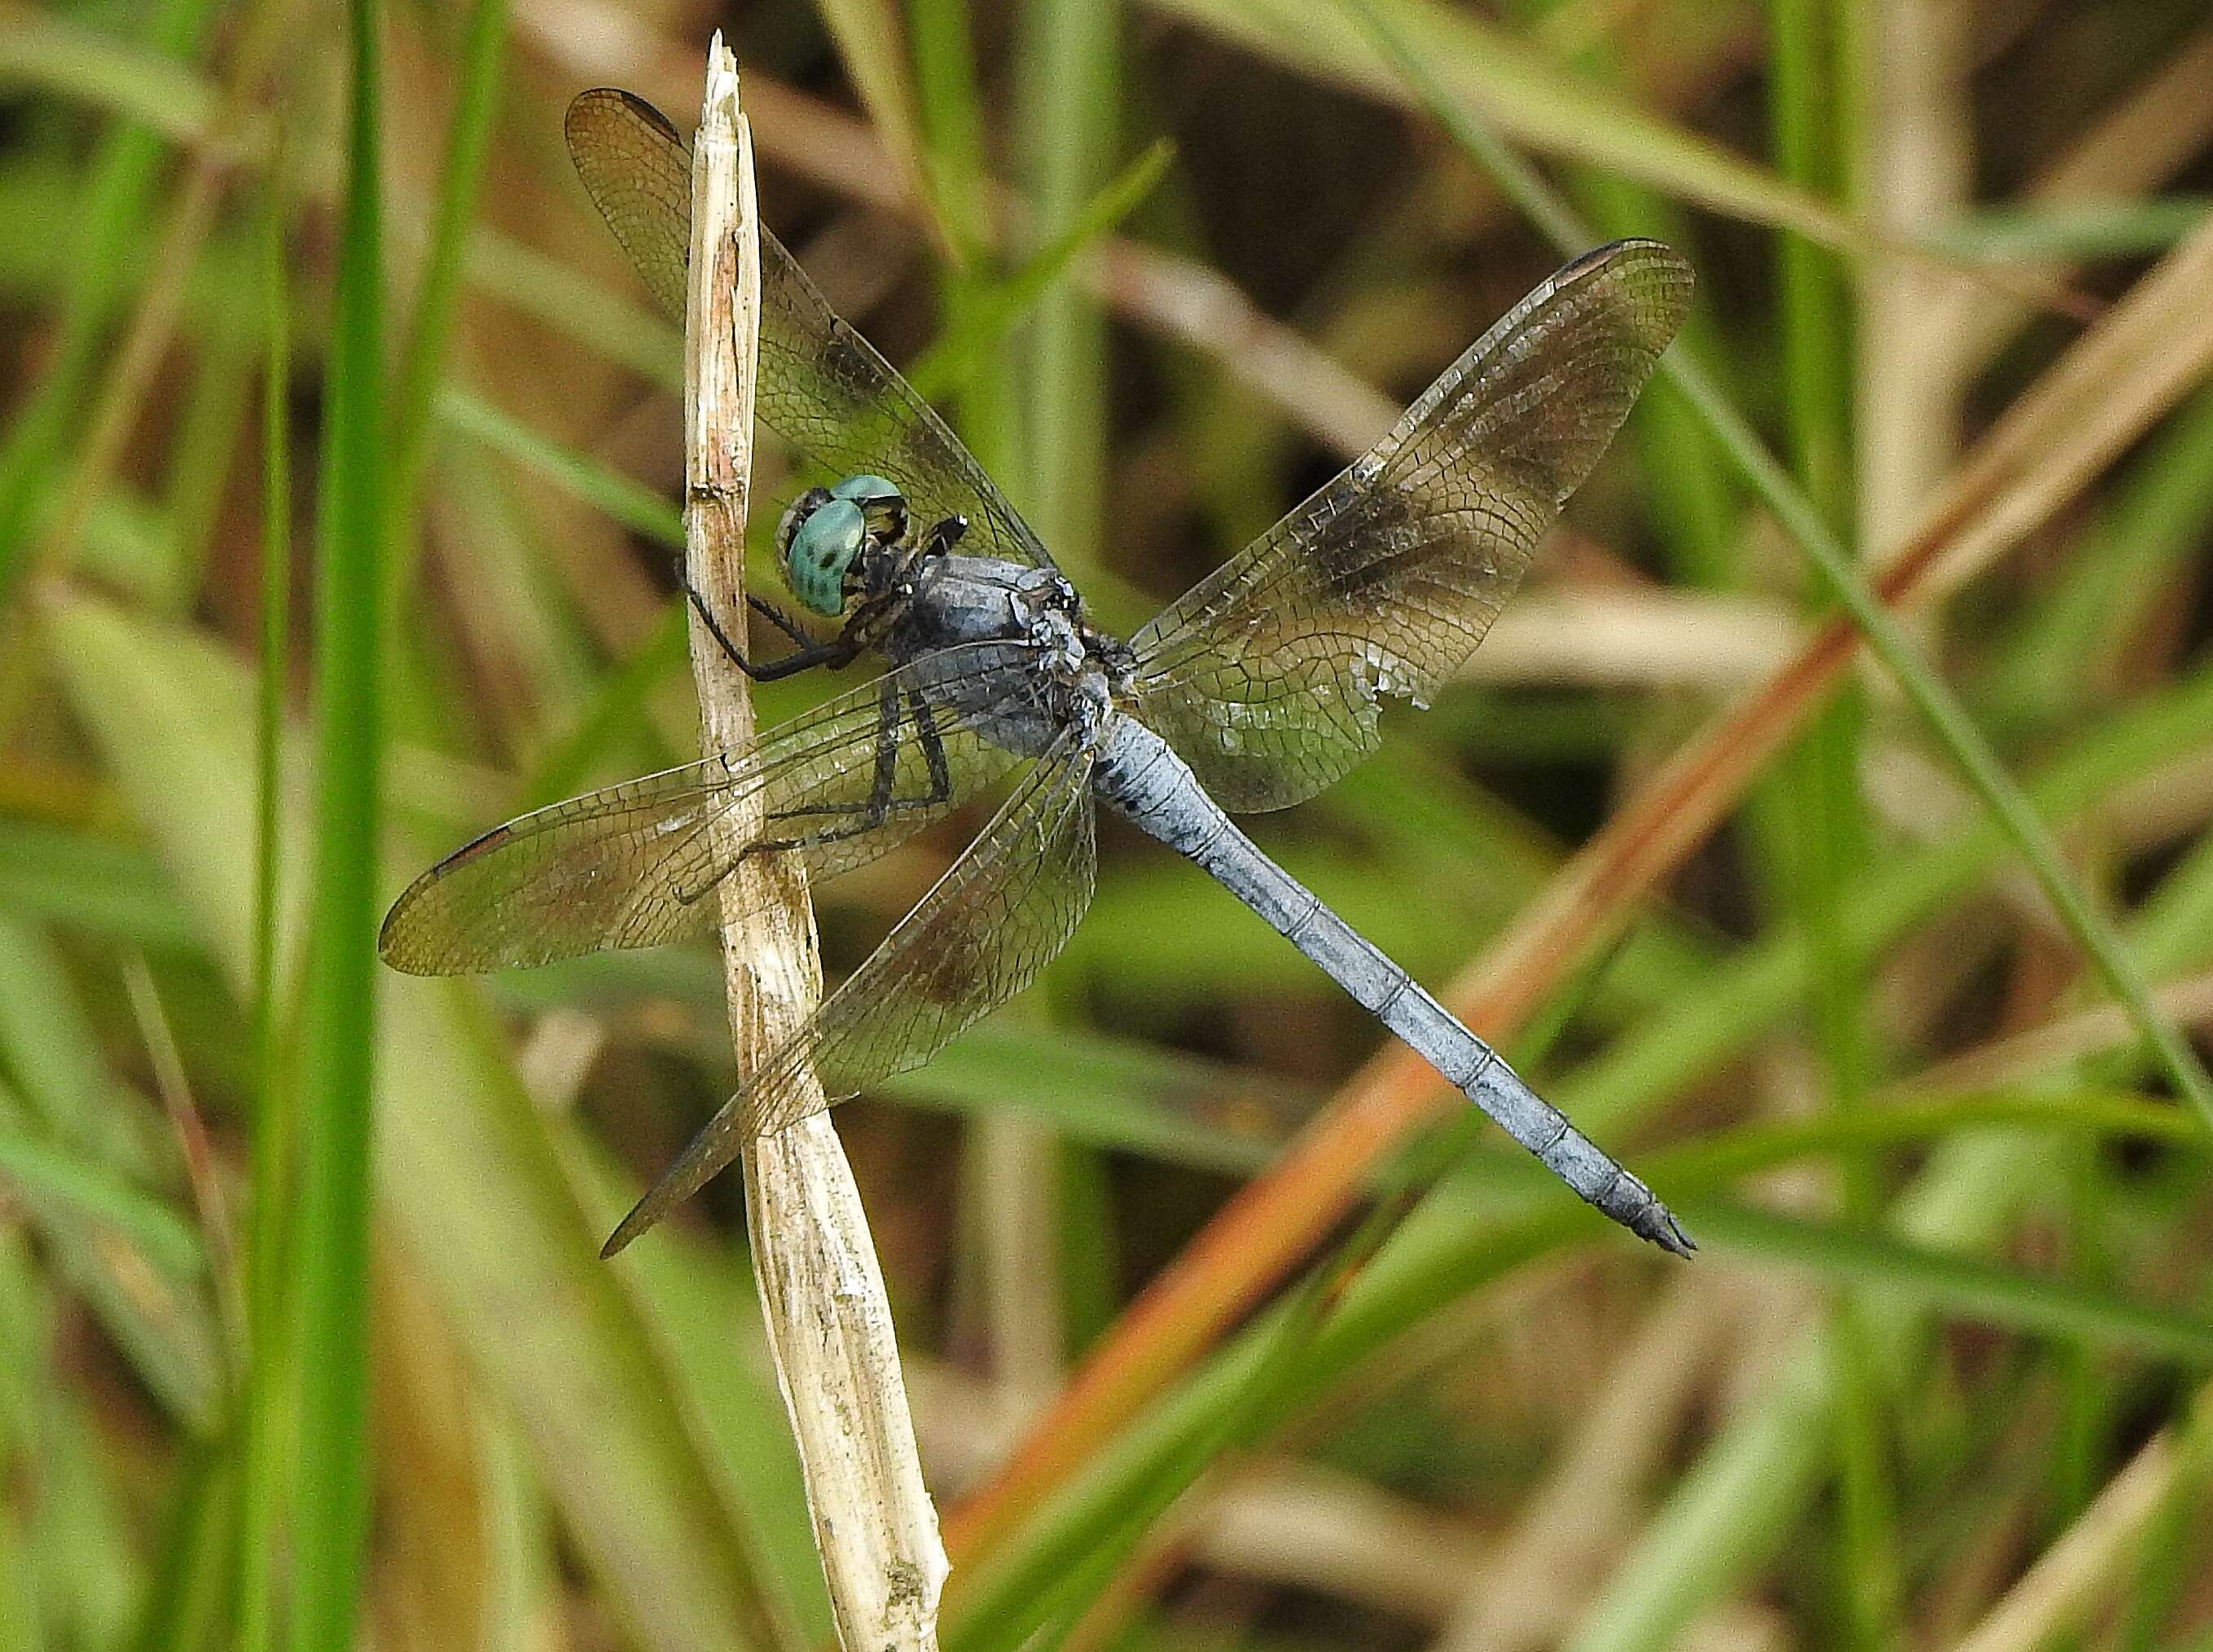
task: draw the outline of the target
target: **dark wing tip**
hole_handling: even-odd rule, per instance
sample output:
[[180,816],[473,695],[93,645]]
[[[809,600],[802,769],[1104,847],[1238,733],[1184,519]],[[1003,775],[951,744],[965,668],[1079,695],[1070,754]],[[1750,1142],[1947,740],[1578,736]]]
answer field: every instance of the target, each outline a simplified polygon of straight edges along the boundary
[[675,1201],[671,1196],[671,1180],[677,1167],[674,1166],[637,1202],[600,1248],[600,1259],[609,1260],[658,1223]]
[[484,855],[509,836],[512,823],[504,823],[480,834],[416,877],[393,902],[380,928],[377,948],[380,959],[396,972],[418,976],[440,976],[468,973],[490,966],[479,962],[454,962],[449,953],[428,948],[422,930],[436,906],[434,897],[443,880],[457,868]]
[[1667,244],[1649,238],[1631,237],[1607,243],[1572,260],[1554,275],[1554,285],[1563,287],[1600,274],[1630,290],[1637,324],[1655,356],[1667,346],[1688,314],[1696,283],[1695,270],[1686,258]]
[[407,972],[403,959],[404,937],[402,934],[401,909],[405,900],[404,896],[387,911],[380,927],[377,945],[378,956],[387,966]]
[[431,874],[426,873],[410,885],[387,911],[380,929],[376,949],[382,963],[399,972],[416,976],[432,976],[452,972],[437,967],[436,960],[424,954],[415,917],[420,911],[420,897]]
[[601,1261],[610,1260],[627,1247],[649,1224],[641,1223],[635,1228],[631,1225],[637,1220],[635,1209],[604,1242],[597,1254]]
[[564,119],[564,132],[573,143],[581,123],[613,107],[622,109],[637,119],[680,147],[684,145],[683,138],[671,121],[652,104],[627,90],[612,87],[600,87],[586,89],[571,100]]
[[600,1249],[601,1259],[611,1258],[661,1221],[662,1217],[698,1191],[737,1157],[746,1140],[754,1133],[743,1113],[751,1086],[732,1096],[700,1129],[627,1214]]
[[570,101],[564,117],[564,134],[574,155],[589,124],[600,119],[606,111],[619,105],[628,95],[613,88],[595,88],[584,90]]

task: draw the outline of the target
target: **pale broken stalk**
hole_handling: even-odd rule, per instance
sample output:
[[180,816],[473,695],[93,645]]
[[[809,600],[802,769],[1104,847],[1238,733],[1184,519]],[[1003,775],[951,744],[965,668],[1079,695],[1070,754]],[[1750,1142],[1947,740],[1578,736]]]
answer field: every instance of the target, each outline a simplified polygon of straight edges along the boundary
[[[857,1187],[833,1127],[820,1111],[776,1136],[751,1143],[741,1155],[752,1253],[773,1358],[802,1459],[813,1525],[841,1638],[846,1649],[935,1649],[936,1609],[948,1565],[921,1471],[886,1294]],[[736,64],[717,34],[710,52],[702,117],[693,149],[692,224],[686,328],[686,569],[693,588],[742,635],[744,532],[748,504],[760,285],[751,135],[739,107]],[[740,1074],[750,1074],[804,1024],[820,997],[820,967],[803,873],[753,856],[722,884],[727,997]],[[747,744],[755,729],[747,685],[695,613],[689,637],[706,751]],[[733,846],[762,833],[757,805],[732,810],[723,821]]]

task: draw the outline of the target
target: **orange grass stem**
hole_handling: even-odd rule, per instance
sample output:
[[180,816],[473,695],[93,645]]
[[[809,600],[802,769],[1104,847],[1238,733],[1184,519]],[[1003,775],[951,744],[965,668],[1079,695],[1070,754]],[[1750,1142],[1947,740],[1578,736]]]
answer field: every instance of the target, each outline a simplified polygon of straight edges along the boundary
[[[1393,1044],[1371,1058],[1271,1167],[1241,1189],[1123,1314],[1052,1404],[1034,1421],[1003,1468],[950,1514],[943,1533],[960,1577],[1130,1417],[1249,1311],[1345,1213],[1378,1161],[1442,1106],[1447,1087],[1411,1051]],[[2094,475],[2203,375],[2213,352],[2213,331],[2197,297],[2213,274],[2213,229],[2179,246],[2007,411],[1873,582],[1876,597],[1890,610],[1934,599],[1993,561]],[[1681,747],[1557,875],[1495,946],[1443,995],[1454,1011],[1493,1041],[1506,1039],[1574,965],[1630,920],[1645,895],[1720,823],[1750,778],[1819,707],[1853,658],[1860,638],[1846,619],[1822,624],[1774,677]]]

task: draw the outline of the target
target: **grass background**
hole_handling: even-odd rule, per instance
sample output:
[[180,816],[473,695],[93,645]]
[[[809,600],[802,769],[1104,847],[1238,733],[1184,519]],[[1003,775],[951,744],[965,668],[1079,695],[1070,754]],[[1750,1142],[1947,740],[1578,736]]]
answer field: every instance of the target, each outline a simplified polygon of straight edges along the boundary
[[[0,1647],[686,1648],[820,1644],[827,1615],[726,1186],[612,1267],[592,1259],[614,1216],[733,1082],[711,957],[682,948],[477,982],[408,982],[369,968],[370,926],[406,875],[507,813],[688,755],[695,736],[671,576],[678,356],[566,169],[558,113],[584,85],[625,84],[687,121],[706,32],[726,27],[746,70],[766,214],[847,314],[928,387],[1114,627],[1131,628],[1326,477],[1572,242],[1655,233],[1688,253],[1703,283],[1680,379],[1657,385],[1462,684],[1322,800],[1254,826],[1261,843],[1515,1053],[1546,1093],[1650,1173],[1706,1246],[1683,1268],[1614,1237],[1463,1117],[1268,932],[1180,864],[1110,832],[1095,910],[1046,982],[933,1064],[840,1115],[882,1248],[951,1549],[947,1648],[2213,1646],[2211,1141],[2190,1030],[2213,1012],[2213,675],[2207,673],[2213,34],[2190,0],[1966,5],[1947,0],[1183,0],[763,3],[726,15],[579,0],[332,7],[145,0],[0,10]],[[850,966],[959,847],[948,832],[818,894],[832,972]],[[770,718],[825,690],[765,688]]]

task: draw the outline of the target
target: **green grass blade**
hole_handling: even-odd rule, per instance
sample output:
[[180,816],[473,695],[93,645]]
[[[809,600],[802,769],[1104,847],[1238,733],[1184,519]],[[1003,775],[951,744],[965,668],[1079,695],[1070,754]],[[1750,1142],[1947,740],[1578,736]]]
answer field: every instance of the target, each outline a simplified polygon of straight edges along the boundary
[[[1561,1246],[1594,1237],[1613,1242],[1598,1217],[1570,1204],[1525,1157],[1502,1155],[1485,1163],[1480,1197],[1448,1185],[1405,1223],[1259,1406],[1245,1412],[1230,1443],[1253,1443],[1302,1410],[1386,1345],[1453,1303]],[[1087,1473],[1041,1509],[999,1550],[948,1635],[948,1645],[997,1647],[997,1625],[1020,1615],[1088,1543],[1112,1541],[1135,1487],[1156,1508],[1187,1485],[1224,1441],[1220,1421],[1238,1412],[1271,1347],[1272,1320],[1240,1336],[1103,1449]],[[1832,1152],[1842,1145],[1941,1138],[1971,1127],[2117,1128],[2173,1139],[2175,1110],[2117,1096],[2054,1106],[2048,1097],[1992,1096],[1888,1112],[1825,1115],[1782,1126],[1753,1126],[1657,1155],[1640,1167],[1671,1201],[1685,1201],[1748,1171]],[[1826,1421],[1813,1404],[1826,1399],[1835,1364],[1827,1358],[1795,1361],[1770,1395],[1741,1472],[1712,1471],[1713,1485],[1686,1488],[1679,1496],[1772,1539],[1795,1496],[1778,1453],[1808,1466],[1825,1459]],[[1948,1272],[1923,1276],[1948,1289],[1947,1304],[1969,1314],[2064,1320],[2067,1331],[2121,1335],[2166,1355],[2198,1356],[2194,1337],[2178,1338],[2131,1303],[2068,1296],[2063,1307],[2022,1306],[2018,1279]],[[1950,1184],[1904,1214],[1901,1234],[1922,1251],[1996,1230],[2011,1208],[1988,1192],[2012,1171],[2006,1158],[1979,1153],[1976,1173],[1937,1171]],[[1686,1538],[1667,1554],[1680,1574],[1661,1574],[1680,1598],[1695,1598],[1736,1561],[1733,1550]],[[1509,1184],[1528,1190],[1528,1201],[1503,1204],[1499,1191]],[[1603,1644],[1665,1644],[1664,1640],[1609,1638]],[[1881,1326],[1887,1341],[1899,1334],[1894,1314]],[[2196,1150],[2204,1149],[2192,1124],[2182,1124]]]
[[[1793,229],[1839,249],[1864,250],[1869,242],[1864,229],[1815,197],[1562,70],[1497,28],[1436,0],[1384,0],[1375,16],[1392,35],[1431,65],[1453,99],[1481,111],[1504,132],[1543,152],[1637,180],[1666,194],[1752,222]],[[1346,15],[1340,0],[1152,0],[1153,9],[1183,18],[1311,75],[1373,94],[1421,103],[1424,96],[1393,67],[1391,50]]]
[[548,325],[608,361],[625,367],[671,393],[681,392],[681,332],[656,313],[614,293],[573,267],[499,232],[494,226],[480,223],[472,228],[465,270],[471,287]]
[[1996,264],[2049,260],[2070,262],[2156,255],[2199,229],[2213,210],[2213,197],[2188,195],[2045,204],[2024,208],[1993,208],[1962,215],[1933,231],[1930,244],[1957,258]]
[[[1033,328],[1045,326],[1044,303],[1064,288],[1063,278],[1074,260],[1099,237],[1109,232],[1154,190],[1174,156],[1174,147],[1164,139],[1153,144],[1079,207],[1054,235],[1000,281],[976,283],[973,300],[914,362],[905,375],[918,393],[933,401],[960,393],[991,360],[993,348],[1037,306]],[[1058,550],[1040,520],[1033,522]],[[1040,519],[1050,512],[1041,509],[1030,513]]]
[[[1843,904],[1866,858],[1869,829],[1858,787],[1864,714],[1858,685],[1847,680],[1775,769],[1753,789],[1749,814],[1780,905],[1806,937],[1812,971],[1812,1031],[1827,1106],[1844,1114],[1864,1106],[1873,1057],[1865,1015],[1869,959],[1852,945]],[[1788,230],[1777,236],[1782,369],[1791,472],[1842,543],[1852,539],[1851,320],[1847,271],[1829,250]],[[1838,1490],[1835,1528],[1841,1616],[1849,1644],[1874,1652],[1889,1642],[1899,1592],[1894,1505],[1880,1439],[1879,1399],[1858,1301],[1841,1293],[1832,1308],[1838,1400],[1832,1415]],[[1842,188],[1858,145],[1844,9],[1826,0],[1770,0],[1771,119],[1778,170],[1786,180],[1832,199]],[[1871,1164],[1846,1155],[1837,1167],[1845,1220],[1861,1224],[1875,1219],[1878,1192]]]
[[[1082,229],[1087,201],[1107,182],[1118,135],[1120,7],[1092,0],[1030,0],[1021,11],[1021,58],[1028,66],[1019,110],[1024,168],[1038,240],[1046,244]],[[1106,455],[1106,323],[1099,302],[1070,283],[1055,280],[1043,290],[1023,338],[1027,436],[1023,500],[1046,544],[1065,550],[1069,564],[1085,570],[1095,565],[1104,500]]]
[[190,951],[197,942],[190,917],[142,850],[104,838],[11,820],[0,820],[0,907],[23,918],[121,940],[155,954]]
[[253,314],[235,315],[228,309],[215,321],[195,369],[163,491],[162,516],[172,549],[168,561],[174,576],[158,599],[171,610],[186,608],[204,588],[210,550],[247,418],[259,337]]
[[2173,1024],[2154,1003],[2143,976],[2130,961],[2110,921],[2092,905],[2067,869],[2060,850],[1963,705],[1923,659],[1904,630],[1810,513],[1795,522],[1790,518],[1805,503],[1741,418],[1697,366],[1677,360],[1673,374],[1709,418],[1747,479],[1768,501],[1814,561],[1815,569],[2025,862],[2070,935],[2135,1021],[2158,1064],[2206,1124],[2213,1131],[2213,1080]]
[[[1833,254],[1800,235],[1787,230],[1778,236],[1781,353],[1791,465],[1809,499],[1843,532],[1850,494],[1850,319],[1845,292],[1846,272]],[[1774,80],[1771,115],[1779,169],[1786,180],[1825,195],[1840,186],[1851,137],[1843,91],[1845,81],[1840,9],[1826,0],[1769,0]]]
[[288,406],[290,381],[290,291],[285,270],[287,150],[279,131],[265,187],[261,229],[265,341],[261,413],[263,494],[259,596],[251,1006],[255,1102],[251,1151],[251,1225],[247,1246],[248,1342],[239,1430],[235,1604],[239,1652],[265,1652],[275,1643],[276,1566],[288,1489],[287,1469],[296,1436],[290,1377],[293,1211],[299,1122],[285,1071],[281,942],[283,750],[292,579],[291,468]]
[[819,9],[895,171],[927,210],[943,244],[955,245],[946,214],[936,198],[918,107],[918,96],[905,47],[904,27],[893,0],[822,0]]
[[912,0],[908,8],[924,169],[948,235],[958,280],[965,271],[986,265],[996,235],[989,171],[987,125],[974,56],[973,22],[966,0]]
[[[524,1090],[505,1052],[505,1037],[467,984],[386,978],[378,1020],[379,1207],[403,1255],[451,1311],[453,1328],[485,1385],[529,1442],[532,1464],[610,1616],[650,1652],[797,1652],[769,1609],[733,1488],[703,1456],[691,1400],[662,1362],[672,1338],[655,1300],[594,1260],[605,1223],[580,1198],[539,1106]],[[191,909],[205,947],[241,995],[251,983],[254,690],[228,651],[191,633],[134,619],[90,599],[64,599],[51,619],[70,699]],[[427,863],[432,846],[412,844],[408,863]]]
[[382,305],[383,265],[380,161],[380,7],[376,0],[351,0],[346,179],[319,492],[316,624],[317,752],[311,944],[302,1007],[302,1090],[305,1112],[298,1216],[300,1399],[293,1505],[293,1632],[302,1652],[342,1652],[354,1643],[369,1525],[367,1399],[369,1230],[378,901],[382,629],[387,533]]
[[[1776,934],[1751,943],[1720,968],[1661,1000],[1606,1052],[1554,1083],[1550,1092],[1559,1105],[1603,1132],[1665,1102],[1763,1036],[1808,993],[1811,966],[1802,936]],[[2030,794],[2035,807],[2056,823],[2082,817],[2118,786],[2141,780],[2213,741],[2213,672],[2200,672],[2165,692],[2142,696],[2124,710],[2088,727],[2032,777]],[[2001,862],[2008,840],[1994,822],[1985,820],[1908,853],[1878,859],[1842,902],[1856,948],[1869,954],[1892,944],[1943,907],[1978,888]],[[2188,953],[2145,948],[2138,966],[2158,976],[2192,966]]]
[[[103,1224],[137,1245],[146,1260],[171,1273],[197,1273],[203,1263],[197,1231],[165,1204],[113,1178],[81,1155],[46,1143],[0,1120],[0,1179],[25,1203],[60,1204],[90,1224]],[[21,1105],[9,1100],[7,1111],[12,1113]]]
[[688,613],[682,604],[672,604],[655,628],[630,655],[606,674],[567,733],[540,756],[518,791],[518,808],[528,810],[557,802],[582,789],[602,754],[638,720],[653,690],[686,668]]
[[207,1273],[197,1234],[179,1247],[168,1207],[150,1188],[164,1156],[150,1119],[137,1097],[111,1080],[94,1025],[58,952],[42,934],[0,917],[0,1058],[18,1088],[0,1094],[0,1135],[8,1143],[0,1177],[12,1185],[43,1238],[49,1261],[57,1277],[85,1302],[152,1393],[194,1435],[216,1426],[223,1375],[221,1350],[205,1290]]
[[[1598,1603],[1575,1644],[1580,1652],[1629,1652],[1673,1644],[1686,1622],[1771,1555],[1795,1513],[1816,1494],[1815,1466],[1802,1444],[1827,1427],[1827,1408],[1835,1404],[1833,1350],[1815,1338],[1794,1352],[1769,1399],[1709,1446],[1680,1490],[1663,1504]],[[2066,1166],[2081,1160],[2079,1149],[2060,1155],[2033,1138],[2003,1136],[1949,1138],[1893,1210],[1891,1228],[1923,1247],[1964,1253],[1993,1248],[2009,1230],[2025,1197],[2062,1182]],[[2163,952],[2154,924],[2139,921],[2132,937],[2147,971],[2172,969],[2207,951],[2203,926],[2189,927]],[[1920,1344],[1917,1316],[1885,1311],[1871,1320],[1879,1360],[1899,1367]],[[2173,1108],[2169,1131],[2182,1123],[2201,1142],[2195,1114]],[[1716,1488],[1757,1486],[1756,1499],[1735,1503]],[[2094,769],[2106,755],[2085,751],[2083,768]],[[2090,1112],[2091,1105],[2080,1098],[2065,1111]]]
[[0,1052],[47,1137],[94,1155],[112,1158],[137,1175],[150,1168],[146,1142],[116,1104],[115,1090],[107,1076],[98,1036],[58,951],[41,935],[8,915],[0,915]]
[[[1025,437],[1015,364],[1007,352],[986,351],[985,330],[970,317],[990,305],[998,272],[999,203],[994,192],[987,118],[975,55],[973,20],[967,0],[914,0],[909,10],[925,168],[932,194],[949,239],[952,257],[939,276],[942,320],[938,338],[908,374],[925,399],[942,400],[961,437],[987,472],[1018,491]],[[973,341],[956,353],[947,351],[946,341],[954,334]]]
[[499,101],[499,82],[506,42],[507,0],[474,0],[463,31],[460,75],[429,249],[406,340],[399,354],[389,427],[389,515],[395,527],[411,522],[425,460],[470,235],[475,203]]
[[2118,1645],[2123,1652],[2149,1652],[2161,1623],[2185,1610],[2189,1591],[2201,1576],[2207,1490],[2213,1479],[2213,1407],[2201,1398],[2184,1421],[2178,1437],[2176,1474],[2148,1525],[2138,1551]]
[[236,1460],[211,1446],[191,1454],[178,1474],[164,1521],[158,1558],[141,1606],[136,1631],[129,1643],[132,1652],[193,1652],[233,1644],[223,1633],[235,1623],[229,1588],[236,1579],[228,1560],[239,1539],[230,1521],[236,1506]]
[[[16,412],[0,450],[0,604],[5,603],[26,558],[37,515],[88,384],[101,364],[106,326],[125,293],[134,261],[127,255],[145,230],[165,143],[157,131],[128,123],[106,137],[92,161],[76,223],[71,278],[65,285],[62,319],[45,379]],[[166,0],[148,30],[150,58],[186,59],[196,51],[216,9],[215,0]],[[7,37],[21,42],[12,25]]]
[[1112,1455],[1040,1521],[1018,1564],[992,1566],[978,1593],[964,1594],[944,1639],[950,1652],[1015,1652],[1049,1624],[1074,1620],[1100,1597],[1145,1533],[1228,1445],[1253,1436],[1301,1384],[1302,1362],[1327,1315],[1398,1226],[1417,1194],[1410,1185],[1385,1199],[1243,1339],[1245,1352],[1196,1427],[1170,1427],[1148,1442],[1154,1450]]
[[144,1573],[101,1423],[101,1399],[73,1378],[71,1314],[34,1270],[32,1251],[13,1234],[0,1247],[0,1461],[7,1465],[12,1490],[0,1515],[0,1646],[10,1649],[114,1646],[127,1631],[133,1606],[144,1590]]
[[[771,1373],[747,1361],[765,1338],[758,1295],[744,1258],[717,1247],[685,1243],[635,1248],[633,1264],[643,1291],[656,1303],[674,1384],[699,1420],[699,1436],[744,1517],[767,1585],[771,1585],[804,1643],[820,1647],[836,1631],[797,1454],[783,1400]],[[592,1207],[590,1224],[597,1231],[610,1230],[637,1196],[631,1176],[579,1137],[568,1144],[568,1157]]]
[[1987,669],[1984,691],[2007,720],[2031,727],[2076,717],[2112,679],[2111,668],[2170,594],[2213,517],[2213,393],[2200,393],[2151,436],[2114,494],[2103,518],[2085,533],[2007,638]]
[[54,94],[107,109],[143,128],[144,134],[174,143],[188,143],[203,136],[216,111],[216,94],[206,79],[177,59],[190,51],[213,6],[195,1],[168,9],[152,39],[141,46],[52,11],[11,8],[5,32],[0,32],[0,88]]
[[1876,1234],[1799,1220],[1740,1205],[1702,1201],[1691,1204],[1698,1233],[1720,1248],[1735,1247],[1770,1263],[1783,1263],[1960,1315],[2029,1332],[2099,1344],[2198,1368],[2213,1364],[2213,1321],[2176,1308],[2142,1304],[2068,1280],[2037,1277],[2001,1266],[1947,1255]]
[[440,418],[459,430],[541,474],[596,507],[622,526],[672,550],[680,551],[684,544],[680,511],[664,497],[597,463],[552,442],[490,404],[465,391],[449,387],[441,393],[437,404]]

